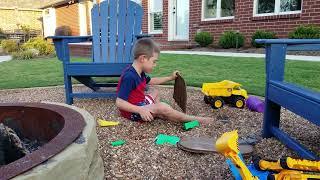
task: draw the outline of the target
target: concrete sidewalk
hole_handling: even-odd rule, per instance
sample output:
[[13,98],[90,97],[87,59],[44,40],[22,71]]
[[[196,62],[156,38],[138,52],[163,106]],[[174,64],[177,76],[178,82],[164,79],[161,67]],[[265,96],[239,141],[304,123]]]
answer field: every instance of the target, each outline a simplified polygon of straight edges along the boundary
[[[200,55],[205,55],[214,56],[233,57],[248,57],[261,58],[265,58],[265,54],[247,53],[241,53],[223,52],[214,52],[196,51],[161,51],[161,53],[172,54],[181,54]],[[308,56],[292,55],[288,55],[287,54],[286,59],[290,60],[309,61],[320,62],[320,56]]]
[[11,60],[13,58],[10,56],[0,56],[0,64],[2,62]]

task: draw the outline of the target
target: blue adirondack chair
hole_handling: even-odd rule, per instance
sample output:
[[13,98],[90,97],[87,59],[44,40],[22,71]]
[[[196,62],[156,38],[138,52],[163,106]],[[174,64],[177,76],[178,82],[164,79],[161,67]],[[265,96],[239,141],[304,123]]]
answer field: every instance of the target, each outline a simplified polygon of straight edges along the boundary
[[[93,80],[92,77],[119,77],[124,68],[132,63],[133,59],[131,54],[133,45],[138,38],[147,37],[147,35],[141,34],[141,28],[143,13],[142,7],[136,3],[128,0],[109,0],[94,5],[91,12],[92,18],[92,36],[54,36],[48,37],[53,39],[58,59],[63,61],[65,91],[67,104],[73,104],[73,98],[92,98],[115,97],[116,93],[114,91],[102,92],[98,91],[100,87],[115,87],[118,83],[98,83]],[[92,62],[70,62],[70,57],[68,43],[73,43],[84,42],[86,41],[92,41]],[[93,93],[76,93],[72,91],[72,77],[86,86],[92,89]]]
[[[269,40],[263,39],[261,40],[256,40],[257,43],[266,44],[266,76],[265,107],[263,129],[263,136],[267,138],[274,136],[287,146],[295,151],[303,158],[311,159],[315,160],[320,159],[315,154],[301,145],[295,140],[281,130],[279,129],[280,121],[280,109],[283,107],[297,114],[320,127],[320,93],[309,90],[291,83],[284,82],[284,74],[286,51],[307,50],[320,50],[320,39],[306,40],[281,39],[277,40]],[[306,134],[310,132],[302,132]]]

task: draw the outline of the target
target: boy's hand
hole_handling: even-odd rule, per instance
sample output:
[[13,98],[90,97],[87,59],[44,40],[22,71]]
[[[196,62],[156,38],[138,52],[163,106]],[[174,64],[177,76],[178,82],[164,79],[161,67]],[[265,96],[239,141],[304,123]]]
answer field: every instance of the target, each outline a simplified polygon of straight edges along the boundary
[[180,73],[179,71],[174,71],[171,76],[171,79],[174,80],[177,78],[177,74],[181,74]]
[[143,121],[152,121],[154,119],[150,111],[151,110],[149,110],[146,108],[141,107],[138,113],[139,113]]

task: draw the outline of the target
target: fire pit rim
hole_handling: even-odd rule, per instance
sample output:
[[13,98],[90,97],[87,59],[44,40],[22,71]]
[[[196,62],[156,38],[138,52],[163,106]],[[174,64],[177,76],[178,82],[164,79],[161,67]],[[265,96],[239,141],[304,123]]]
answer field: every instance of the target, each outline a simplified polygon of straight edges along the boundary
[[86,124],[83,117],[80,113],[75,110],[58,105],[53,104],[41,103],[0,103],[0,107],[6,107],[10,106],[17,107],[36,108],[45,109],[53,112],[58,114],[63,117],[64,121],[64,125],[60,132],[54,138],[44,145],[37,150],[15,161],[0,168],[0,179],[9,179],[14,177],[25,172],[34,167],[46,161],[50,158],[59,153],[63,150],[69,145],[73,143],[82,132]]

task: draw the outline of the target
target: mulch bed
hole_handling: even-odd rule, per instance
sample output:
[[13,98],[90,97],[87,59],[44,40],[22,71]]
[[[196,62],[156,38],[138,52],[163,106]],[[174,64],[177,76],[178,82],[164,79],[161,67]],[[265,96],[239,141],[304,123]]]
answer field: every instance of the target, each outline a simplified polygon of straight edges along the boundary
[[[187,113],[195,115],[200,115],[213,117],[215,121],[212,125],[204,126],[193,129],[189,131],[184,131],[181,124],[173,123],[163,120],[157,119],[149,123],[136,123],[119,117],[117,108],[115,107],[114,100],[108,99],[96,99],[76,100],[74,105],[84,109],[91,113],[96,118],[103,118],[107,120],[120,121],[122,125],[111,127],[97,128],[100,153],[104,161],[106,179],[198,179],[233,179],[225,162],[225,158],[221,155],[217,154],[194,154],[183,151],[173,146],[167,145],[159,146],[154,143],[155,136],[160,133],[182,137],[189,136],[204,136],[217,138],[224,132],[238,129],[240,137],[244,137],[250,135],[260,136],[263,117],[260,113],[252,112],[247,109],[237,109],[226,106],[219,110],[212,111],[210,107],[203,102],[203,96],[199,90],[188,89]],[[283,129],[313,151],[320,155],[320,128],[296,115],[286,110],[282,110],[282,129]],[[0,91],[0,102],[38,102],[43,101],[64,102],[64,91],[63,87],[54,87],[50,88],[43,88]],[[254,155],[258,155],[267,159],[277,159],[283,156],[292,156],[297,157],[295,153],[288,149],[277,140],[272,139],[264,139],[254,146]],[[163,100],[169,101],[175,109],[179,109],[174,103],[172,97],[173,89],[169,88],[159,87],[160,93]],[[125,145],[116,147],[111,146],[109,142],[121,139],[128,141]],[[83,89],[81,86],[76,89]]]

